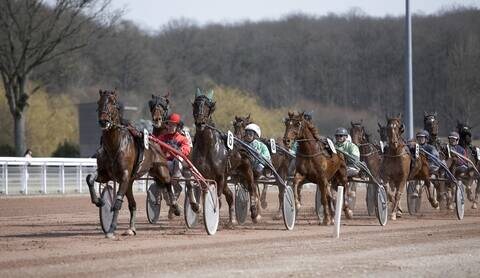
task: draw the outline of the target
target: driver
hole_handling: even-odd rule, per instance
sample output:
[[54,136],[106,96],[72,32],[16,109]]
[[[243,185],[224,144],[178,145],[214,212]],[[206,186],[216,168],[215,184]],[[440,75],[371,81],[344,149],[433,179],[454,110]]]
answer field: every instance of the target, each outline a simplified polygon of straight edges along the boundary
[[[245,135],[244,140],[260,154],[263,158],[271,163],[271,158],[270,153],[267,146],[259,140],[257,139],[261,137],[261,130],[259,126],[253,123],[251,123],[245,127]],[[255,160],[253,163],[253,168],[258,176],[262,174],[265,167],[261,161]]]
[[360,170],[353,164],[360,161],[360,155],[359,148],[355,144],[350,141],[352,140],[347,140],[349,134],[346,128],[340,127],[335,130],[335,147],[340,150],[348,154],[353,157],[354,161],[353,162],[350,158],[346,158],[347,164],[347,176],[349,177],[358,175]]

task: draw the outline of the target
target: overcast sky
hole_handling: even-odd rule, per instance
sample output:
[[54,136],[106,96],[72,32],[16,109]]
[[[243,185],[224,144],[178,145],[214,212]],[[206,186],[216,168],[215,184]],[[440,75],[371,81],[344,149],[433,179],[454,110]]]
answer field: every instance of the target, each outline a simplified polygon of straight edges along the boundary
[[[164,24],[173,19],[185,18],[192,19],[199,24],[212,23],[232,23],[248,19],[254,21],[265,19],[277,19],[290,13],[299,12],[318,16],[327,14],[331,12],[339,14],[348,12],[351,8],[359,8],[369,15],[378,16],[392,15],[396,16],[403,15],[405,11],[405,0],[333,0],[329,1],[323,0],[204,0],[113,0],[113,7],[118,8],[125,8],[124,18],[134,21],[144,29],[157,30]],[[440,9],[454,5],[462,5],[480,7],[480,0],[410,0],[411,11],[415,13],[435,13]]]

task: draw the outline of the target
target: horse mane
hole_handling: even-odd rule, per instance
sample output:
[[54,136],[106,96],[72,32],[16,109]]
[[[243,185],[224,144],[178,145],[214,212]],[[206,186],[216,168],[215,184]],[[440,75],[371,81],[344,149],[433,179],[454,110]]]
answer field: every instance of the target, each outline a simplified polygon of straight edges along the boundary
[[319,133],[317,129],[313,123],[308,121],[304,119],[303,120],[305,124],[306,122],[306,127],[309,129],[313,136],[316,140],[320,140],[321,138]]

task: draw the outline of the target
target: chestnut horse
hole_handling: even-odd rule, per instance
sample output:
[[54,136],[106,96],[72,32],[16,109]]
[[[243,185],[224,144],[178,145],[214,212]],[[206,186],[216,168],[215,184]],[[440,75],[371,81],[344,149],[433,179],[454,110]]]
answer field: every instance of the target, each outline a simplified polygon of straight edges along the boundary
[[[282,141],[277,139],[276,144],[280,146],[275,153],[271,153],[271,159],[273,165],[275,169],[282,179],[286,180],[288,176],[288,170],[290,162],[293,159],[291,155],[285,153],[287,151],[281,142]],[[249,124],[253,122],[249,114],[247,117],[236,116],[232,123],[234,128],[234,135],[238,138],[243,140],[245,133],[245,127]],[[278,196],[279,202],[279,207],[277,213],[273,218],[276,220],[282,219],[283,196],[284,188],[279,186],[279,192]],[[268,187],[269,186],[265,185],[264,186],[260,197],[262,208],[267,209],[267,203],[266,199]],[[267,139],[263,138],[258,139],[268,146],[270,153],[271,149],[270,143]]]
[[391,220],[396,220],[396,218],[401,216],[401,212],[398,210],[401,198],[406,186],[407,180],[423,180],[428,189],[427,192],[428,198],[434,208],[438,207],[438,202],[433,197],[433,185],[430,181],[430,177],[428,161],[424,154],[420,152],[418,156],[412,159],[409,148],[402,137],[404,130],[404,125],[401,121],[401,113],[398,117],[387,118],[387,124],[386,128],[388,141],[388,145],[383,155],[383,161],[380,172],[384,182],[389,184],[388,197],[392,204]]
[[[127,195],[130,213],[130,226],[125,235],[136,235],[135,218],[136,220],[136,203],[133,196],[132,185],[135,179],[142,177],[146,173],[153,177],[158,185],[165,185],[169,187],[171,182],[166,160],[165,156],[161,149],[155,144],[149,144],[149,150],[145,149],[142,162],[138,164],[137,157],[139,152],[137,142],[127,127],[121,125],[116,91],[105,91],[99,90],[100,98],[98,102],[98,119],[102,132],[102,147],[97,156],[97,172],[95,176],[89,175],[87,179],[92,203],[102,207],[102,200],[97,197],[94,186],[94,181],[101,183],[106,183],[110,181],[114,181],[119,183],[119,187],[113,207],[114,213],[111,225],[106,235],[109,238],[115,238],[114,233],[116,229],[118,215],[122,205],[124,196]],[[176,202],[171,205],[178,209]]]
[[192,155],[192,162],[202,174],[205,178],[215,180],[217,184],[217,192],[219,197],[224,194],[229,207],[229,225],[234,225],[236,221],[234,216],[233,195],[227,184],[227,176],[234,171],[241,179],[242,183],[246,185],[250,195],[250,207],[252,222],[257,223],[261,217],[260,212],[258,193],[258,189],[254,182],[254,175],[251,162],[247,154],[242,154],[237,148],[230,152],[226,146],[226,141],[223,134],[216,129],[212,119],[212,115],[215,109],[215,101],[212,100],[213,96],[213,91],[207,96],[198,89],[193,104],[193,113],[196,130]]
[[[316,129],[313,124],[305,119],[303,113],[296,114],[289,112],[285,122],[284,145],[289,146],[297,140],[298,146],[296,158],[296,168],[293,183],[295,198],[296,210],[300,209],[301,205],[297,190],[299,185],[306,180],[316,183],[321,194],[321,200],[324,210],[323,225],[330,225],[333,223],[332,218],[333,210],[332,203],[331,186],[330,181],[334,182],[336,186],[341,185],[346,187],[345,194],[348,193],[348,185],[345,160],[342,154],[338,153],[329,153],[326,149]],[[345,198],[344,207],[345,214],[348,218],[352,218],[352,211],[348,208],[347,198]]]

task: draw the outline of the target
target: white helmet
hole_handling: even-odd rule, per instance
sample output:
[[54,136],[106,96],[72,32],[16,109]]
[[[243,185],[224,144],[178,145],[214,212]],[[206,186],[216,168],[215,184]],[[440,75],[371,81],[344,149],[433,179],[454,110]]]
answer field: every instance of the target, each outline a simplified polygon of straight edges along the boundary
[[261,137],[261,130],[259,126],[257,124],[251,123],[252,124],[248,124],[245,128],[245,130],[250,130],[254,131],[257,135],[259,137]]

